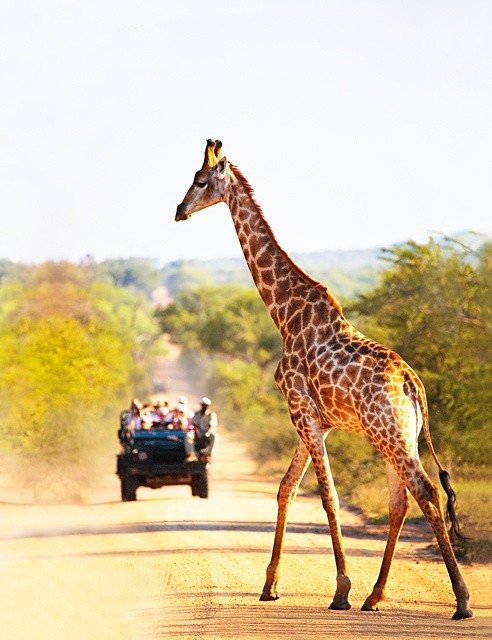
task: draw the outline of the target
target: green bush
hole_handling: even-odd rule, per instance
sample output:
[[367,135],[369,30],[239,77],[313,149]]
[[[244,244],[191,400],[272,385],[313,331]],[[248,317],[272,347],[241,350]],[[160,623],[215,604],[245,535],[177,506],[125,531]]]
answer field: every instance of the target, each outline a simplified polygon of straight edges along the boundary
[[4,451],[19,456],[23,470],[36,466],[44,472],[37,474],[38,481],[44,478],[49,482],[47,474],[59,481],[58,468],[69,466],[71,471],[80,470],[98,455],[113,447],[118,415],[123,405],[127,406],[138,381],[142,390],[147,387],[142,358],[148,342],[149,348],[157,331],[149,309],[145,310],[146,303],[125,291],[93,279],[83,269],[67,263],[47,263],[35,268],[25,269],[16,281],[0,286],[2,313],[0,317],[0,436]]

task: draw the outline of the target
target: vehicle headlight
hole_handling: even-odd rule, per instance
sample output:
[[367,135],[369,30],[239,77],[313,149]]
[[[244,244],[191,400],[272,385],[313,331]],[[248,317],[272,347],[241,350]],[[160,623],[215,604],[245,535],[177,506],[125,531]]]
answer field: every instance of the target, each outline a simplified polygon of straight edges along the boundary
[[142,461],[143,461],[147,460],[148,456],[148,454],[144,451],[140,451],[138,454],[138,459]]

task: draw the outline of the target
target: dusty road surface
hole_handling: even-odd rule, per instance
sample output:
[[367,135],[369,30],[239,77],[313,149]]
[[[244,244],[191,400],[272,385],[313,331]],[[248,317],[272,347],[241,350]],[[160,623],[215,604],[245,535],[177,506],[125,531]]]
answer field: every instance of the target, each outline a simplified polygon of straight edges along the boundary
[[117,483],[112,477],[92,496],[90,504],[41,506],[1,503],[1,526],[0,637],[5,640],[131,640],[162,638],[233,639],[390,638],[490,638],[491,567],[464,567],[476,615],[471,621],[452,622],[453,598],[444,566],[427,548],[431,537],[409,528],[400,545],[391,581],[389,598],[378,614],[358,611],[377,574],[384,543],[381,529],[366,527],[350,512],[343,511],[345,539],[353,583],[351,612],[334,612],[327,609],[334,591],[334,565],[322,510],[317,499],[301,496],[294,505],[287,540],[280,601],[268,603],[258,602],[272,541],[276,485],[259,479],[241,448],[224,438],[212,471],[211,496],[208,500],[193,498],[188,487],[170,487],[155,491],[140,488],[136,503],[120,503]]
[[[24,505],[18,495],[3,488],[0,492],[0,637],[4,640],[52,640],[235,639],[287,639],[300,640],[335,638],[351,639],[396,638],[490,638],[492,609],[491,566],[463,566],[463,570],[471,592],[475,618],[454,623],[450,618],[454,610],[454,599],[443,563],[429,547],[432,538],[426,529],[406,526],[390,580],[389,596],[379,612],[369,613],[358,610],[377,576],[384,545],[384,527],[368,527],[352,512],[342,510],[342,524],[353,587],[351,595],[352,610],[343,613],[328,610],[335,584],[334,563],[324,514],[317,498],[300,495],[293,508],[286,541],[280,601],[261,604],[258,599],[271,549],[276,508],[277,481],[267,481],[257,476],[253,465],[238,444],[223,436],[211,470],[211,497],[207,500],[192,497],[188,487],[170,487],[155,491],[139,488],[137,503],[120,503],[117,478],[110,473],[84,505]],[[108,457],[108,468],[113,472],[114,456]],[[177,382],[180,393],[186,386]]]

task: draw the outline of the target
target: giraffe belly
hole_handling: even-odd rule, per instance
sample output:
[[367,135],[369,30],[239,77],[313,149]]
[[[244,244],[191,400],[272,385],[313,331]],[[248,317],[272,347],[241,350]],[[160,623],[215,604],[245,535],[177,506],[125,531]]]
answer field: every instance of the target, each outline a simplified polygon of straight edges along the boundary
[[324,407],[321,409],[320,413],[322,417],[323,425],[326,425],[332,428],[338,429],[343,431],[360,432],[364,430],[363,426],[359,418],[354,411],[352,407],[341,407],[335,406],[330,408]]
[[361,418],[360,406],[360,394],[354,386],[353,379],[348,377],[346,371],[339,369],[330,372],[329,376],[323,371],[312,378],[309,385],[314,392],[320,415],[324,424],[330,425],[330,427],[345,431],[358,432],[364,431],[364,424]]

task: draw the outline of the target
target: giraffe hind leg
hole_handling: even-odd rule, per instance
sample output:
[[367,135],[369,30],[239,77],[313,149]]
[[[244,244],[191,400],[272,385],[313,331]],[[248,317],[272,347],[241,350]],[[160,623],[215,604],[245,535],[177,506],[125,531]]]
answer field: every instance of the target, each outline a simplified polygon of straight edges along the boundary
[[401,464],[396,464],[397,471],[418,504],[424,515],[429,522],[433,530],[449,575],[453,591],[456,597],[457,607],[452,619],[462,619],[472,617],[473,613],[469,607],[469,593],[460,571],[448,534],[444,517],[440,492],[430,479],[418,460],[408,457],[405,465],[405,460],[397,461]]
[[457,603],[457,608],[452,619],[462,619],[472,617],[473,613],[469,607],[469,593],[460,571],[450,540],[445,523],[439,490],[430,480],[424,470],[420,467],[421,472],[417,476],[419,480],[414,494],[410,486],[409,486],[422,511],[431,525],[439,545],[451,582]]
[[387,542],[379,575],[372,592],[366,599],[361,609],[364,611],[377,611],[379,602],[385,600],[386,586],[396,546],[402,527],[410,506],[409,492],[392,467],[387,462],[387,469],[389,493],[389,518],[390,518]]

